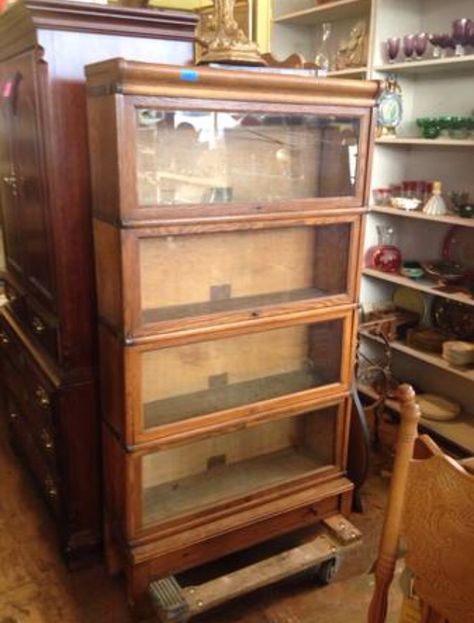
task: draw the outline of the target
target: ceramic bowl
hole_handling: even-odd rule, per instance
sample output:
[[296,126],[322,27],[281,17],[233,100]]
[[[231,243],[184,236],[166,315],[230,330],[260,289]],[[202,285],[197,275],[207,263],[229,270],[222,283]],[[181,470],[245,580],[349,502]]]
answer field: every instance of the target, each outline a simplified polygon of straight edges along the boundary
[[400,197],[392,197],[390,200],[392,207],[405,210],[414,210],[418,208],[421,203],[419,199],[414,198]]
[[402,275],[412,279],[417,279],[421,278],[424,274],[424,270],[422,266],[417,262],[412,262],[408,261],[404,262],[400,271]]

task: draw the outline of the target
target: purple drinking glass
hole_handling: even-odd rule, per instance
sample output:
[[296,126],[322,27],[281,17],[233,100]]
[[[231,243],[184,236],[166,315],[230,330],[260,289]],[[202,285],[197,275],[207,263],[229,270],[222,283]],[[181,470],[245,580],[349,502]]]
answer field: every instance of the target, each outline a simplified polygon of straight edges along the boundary
[[435,33],[427,35],[430,42],[433,47],[433,50],[432,54],[433,58],[439,58],[441,55],[441,48],[440,43],[442,38],[442,34],[433,34]]
[[411,61],[414,52],[415,46],[415,34],[409,34],[404,36],[403,41],[403,50],[405,57],[405,61]]
[[427,33],[418,33],[415,37],[415,42],[414,47],[415,45],[416,58],[421,60],[426,51],[428,41],[428,37]]
[[472,47],[474,47],[474,22],[473,20],[469,20],[469,22],[467,26],[467,31],[468,45]]
[[454,40],[450,34],[444,33],[446,34],[442,34],[440,38],[441,56],[443,59],[449,55],[449,50],[455,50],[455,45]]
[[389,37],[385,42],[385,47],[386,53],[389,63],[395,62],[400,50],[400,44],[401,42],[399,37]]
[[469,40],[468,31],[468,27],[470,20],[467,18],[460,18],[452,21],[452,37],[455,44],[455,56],[463,56],[465,53],[465,48],[468,44]]

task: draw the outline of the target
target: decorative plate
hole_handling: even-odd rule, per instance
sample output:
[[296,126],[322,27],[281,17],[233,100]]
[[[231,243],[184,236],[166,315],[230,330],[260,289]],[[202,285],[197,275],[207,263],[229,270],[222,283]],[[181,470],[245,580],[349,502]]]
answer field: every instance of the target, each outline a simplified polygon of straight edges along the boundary
[[461,226],[454,226],[448,231],[443,244],[443,258],[449,261],[459,263],[466,267],[469,272],[474,272],[474,229]]
[[426,311],[426,304],[424,296],[418,291],[405,287],[399,287],[394,292],[392,296],[392,300],[396,307],[419,314],[419,315],[422,320],[425,315]]
[[460,405],[453,401],[435,394],[430,394],[429,393],[417,395],[417,402],[420,408],[422,417],[433,420],[441,421],[445,421],[453,419],[458,416],[461,410]]

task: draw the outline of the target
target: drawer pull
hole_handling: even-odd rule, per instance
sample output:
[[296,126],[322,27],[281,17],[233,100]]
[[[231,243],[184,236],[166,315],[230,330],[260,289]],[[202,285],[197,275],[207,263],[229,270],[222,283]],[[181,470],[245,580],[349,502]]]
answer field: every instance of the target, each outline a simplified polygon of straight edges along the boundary
[[50,477],[47,477],[44,482],[46,490],[46,493],[49,499],[53,500],[57,498],[58,496],[58,489],[57,487],[54,479]]
[[18,180],[14,174],[9,176],[5,176],[3,179],[4,184],[10,187],[11,191],[14,196],[17,196],[18,192]]
[[43,387],[39,386],[38,386],[35,393],[38,404],[43,408],[48,408],[50,405],[50,398],[46,391]]
[[0,330],[0,344],[4,345],[8,345],[10,342],[10,340],[7,334],[2,330]]
[[13,421],[17,420],[19,416],[18,415],[17,413],[12,411],[12,412],[9,413],[9,418]]
[[50,432],[45,428],[43,428],[40,434],[40,438],[44,448],[47,452],[53,452],[55,447],[53,438]]
[[41,334],[45,331],[46,327],[42,320],[39,317],[35,316],[32,319],[31,323],[33,330],[36,334]]

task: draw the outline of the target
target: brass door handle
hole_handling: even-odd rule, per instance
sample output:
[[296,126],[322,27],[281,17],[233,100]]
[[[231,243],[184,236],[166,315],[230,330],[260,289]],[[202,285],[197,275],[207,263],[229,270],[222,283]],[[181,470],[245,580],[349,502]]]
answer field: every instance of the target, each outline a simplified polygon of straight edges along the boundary
[[18,181],[15,175],[9,175],[11,176],[7,176],[3,177],[3,180],[4,184],[5,184],[11,188],[12,192],[15,196],[18,194]]

